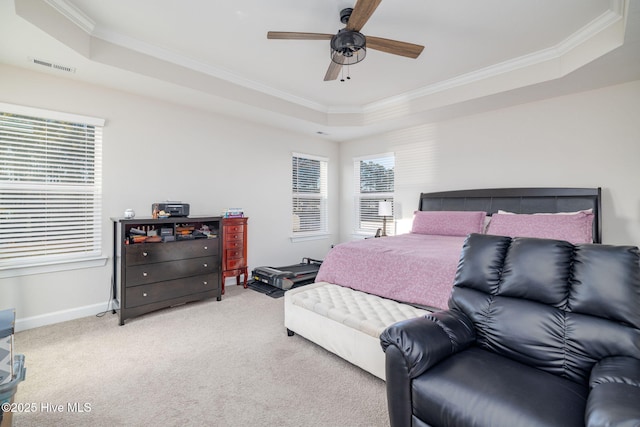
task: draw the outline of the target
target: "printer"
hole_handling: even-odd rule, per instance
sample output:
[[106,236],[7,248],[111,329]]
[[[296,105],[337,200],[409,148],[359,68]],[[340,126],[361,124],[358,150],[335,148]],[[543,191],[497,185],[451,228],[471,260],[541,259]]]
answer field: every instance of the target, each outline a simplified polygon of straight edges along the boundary
[[164,211],[172,217],[187,217],[189,214],[189,204],[180,202],[171,202],[167,201],[167,202],[152,203],[152,212]]

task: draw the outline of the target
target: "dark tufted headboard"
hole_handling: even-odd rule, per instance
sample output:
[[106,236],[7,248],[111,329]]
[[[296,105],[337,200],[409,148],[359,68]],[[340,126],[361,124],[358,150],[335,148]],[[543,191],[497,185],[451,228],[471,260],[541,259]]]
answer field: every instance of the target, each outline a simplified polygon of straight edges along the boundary
[[593,231],[594,242],[602,243],[601,218],[601,188],[506,188],[484,189],[461,190],[427,193],[420,193],[419,210],[424,211],[485,211],[490,215],[501,210],[524,214],[544,212],[550,213],[563,212],[570,212],[588,209],[592,209],[594,214]]

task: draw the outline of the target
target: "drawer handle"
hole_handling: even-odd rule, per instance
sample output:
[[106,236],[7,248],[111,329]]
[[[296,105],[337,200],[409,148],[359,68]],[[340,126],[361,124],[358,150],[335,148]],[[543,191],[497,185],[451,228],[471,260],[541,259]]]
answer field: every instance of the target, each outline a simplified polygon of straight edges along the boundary
[[147,252],[143,252],[142,254],[145,258],[146,256],[147,258],[148,254]]
[[208,282],[207,281],[203,281],[203,285],[206,285],[204,286],[208,285]]
[[205,267],[208,267],[208,265],[209,264],[205,263],[204,262],[203,267],[207,268]]
[[208,250],[208,247],[206,246],[204,246],[204,250]]
[[148,273],[147,272],[143,272],[143,277],[147,277],[148,275]]
[[143,297],[147,297],[149,295],[145,292],[141,295],[143,295]]

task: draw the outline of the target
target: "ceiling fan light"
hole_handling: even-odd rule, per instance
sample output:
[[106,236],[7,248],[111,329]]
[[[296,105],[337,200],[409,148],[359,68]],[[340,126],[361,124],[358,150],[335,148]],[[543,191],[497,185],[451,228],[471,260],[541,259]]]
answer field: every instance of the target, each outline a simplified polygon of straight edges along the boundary
[[331,57],[332,61],[341,65],[351,65],[362,61],[366,55],[366,39],[364,35],[356,31],[341,29],[331,40]]

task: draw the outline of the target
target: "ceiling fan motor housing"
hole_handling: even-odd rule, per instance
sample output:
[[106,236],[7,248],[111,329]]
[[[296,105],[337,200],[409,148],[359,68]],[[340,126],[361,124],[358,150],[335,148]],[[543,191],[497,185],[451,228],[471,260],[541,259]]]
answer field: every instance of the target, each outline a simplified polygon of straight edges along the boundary
[[346,8],[340,11],[340,21],[344,24],[346,25],[353,11],[353,8]]
[[337,34],[332,37],[331,42],[332,58],[335,53],[343,57],[337,59],[342,62],[334,61],[344,65],[350,64],[354,64],[363,60],[366,54],[366,39],[364,35],[359,32],[345,29],[341,29]]

